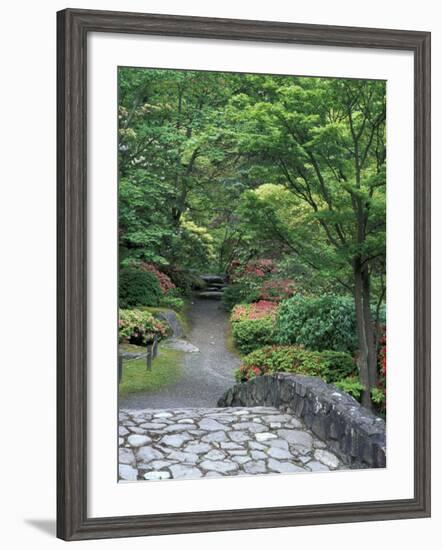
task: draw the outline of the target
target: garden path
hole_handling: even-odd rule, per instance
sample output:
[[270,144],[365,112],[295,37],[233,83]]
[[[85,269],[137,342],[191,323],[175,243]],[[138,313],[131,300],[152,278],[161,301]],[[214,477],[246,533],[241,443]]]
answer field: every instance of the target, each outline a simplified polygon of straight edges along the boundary
[[154,393],[143,393],[133,394],[121,399],[119,405],[120,409],[158,409],[192,407],[216,407],[217,400],[235,383],[234,371],[240,365],[240,360],[235,354],[228,350],[226,341],[229,325],[227,312],[223,310],[219,300],[201,298],[195,296],[189,309],[190,330],[186,339],[200,351],[184,353],[182,378],[174,385],[165,387]]

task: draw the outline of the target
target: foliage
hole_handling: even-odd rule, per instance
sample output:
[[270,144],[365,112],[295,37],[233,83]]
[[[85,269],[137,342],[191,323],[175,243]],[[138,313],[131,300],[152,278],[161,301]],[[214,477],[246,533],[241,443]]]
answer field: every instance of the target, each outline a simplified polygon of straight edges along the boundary
[[156,276],[154,274],[137,269],[129,268],[120,269],[119,278],[119,306],[123,308],[142,306],[157,306],[162,296],[162,292]]
[[119,322],[118,326],[119,342],[124,342],[133,343],[139,345],[145,345],[155,334],[159,340],[166,338],[169,334],[169,327],[165,324],[154,317],[149,311],[138,309],[119,309]]
[[352,320],[333,306],[334,319],[320,311],[313,312],[313,320],[297,326],[295,335],[290,326],[291,318],[282,323],[282,343],[302,343],[313,349],[357,350],[364,405],[370,406],[370,389],[378,387],[377,352],[372,303],[379,312],[385,299],[386,119],[386,81],[202,72],[121,67],[119,71],[119,248],[122,267],[141,261],[154,266],[188,296],[194,286],[194,272],[228,273],[232,285],[225,293],[224,304],[229,311],[235,304],[256,302],[260,299],[281,301],[293,294],[311,296],[332,295],[356,302]]
[[185,302],[182,298],[175,296],[167,294],[162,297],[160,301],[160,305],[161,307],[170,308],[178,312],[182,311],[183,310],[185,306]]
[[282,302],[278,310],[276,333],[277,342],[283,344],[298,344],[312,350],[329,350],[354,352],[357,346],[355,316],[354,301],[349,297],[326,295],[318,297],[311,297],[296,295],[291,298]]
[[147,370],[145,359],[123,361],[122,379],[119,385],[119,395],[123,397],[129,394],[139,392],[148,393],[157,391],[163,388],[177,383],[182,375],[182,353],[175,350],[171,350],[166,348],[161,348],[158,355],[153,361],[151,370]]
[[236,304],[243,303],[251,303],[259,300],[261,292],[261,284],[251,279],[244,279],[239,282],[231,284],[223,291],[222,302],[226,310],[230,311]]
[[260,291],[260,299],[265,300],[279,302],[290,297],[294,294],[295,290],[295,284],[293,280],[289,279],[283,279],[275,278],[264,281]]
[[345,378],[336,382],[335,381],[335,386],[345,392],[353,396],[356,400],[360,401],[361,395],[364,388],[356,376]]
[[320,377],[330,384],[344,377],[355,373],[356,367],[352,358],[348,353],[327,351],[321,352],[309,351],[297,346],[267,346],[252,352],[243,359],[243,363],[236,372],[235,376],[238,381],[245,381],[257,376],[281,372],[287,372]]
[[157,279],[160,287],[163,294],[167,294],[171,291],[176,289],[175,284],[171,281],[170,277],[161,271],[153,265],[146,262],[140,262],[140,269],[147,272],[153,273]]
[[239,304],[234,307],[231,314],[231,319],[232,323],[239,321],[260,319],[268,317],[275,318],[277,310],[277,305],[272,302],[262,300],[251,304]]
[[[232,335],[234,343],[241,353],[246,354],[265,345],[273,343],[274,339],[275,310],[256,309],[256,306],[250,306],[242,305],[236,307],[233,312],[231,318]],[[249,307],[253,307],[252,311]]]

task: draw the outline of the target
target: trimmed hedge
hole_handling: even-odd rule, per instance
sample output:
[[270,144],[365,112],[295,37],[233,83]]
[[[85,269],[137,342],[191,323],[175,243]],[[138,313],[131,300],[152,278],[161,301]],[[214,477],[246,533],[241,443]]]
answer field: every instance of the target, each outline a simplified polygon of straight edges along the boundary
[[357,375],[357,366],[349,353],[326,350],[321,352],[306,350],[297,346],[267,346],[251,353],[244,358],[242,364],[235,374],[237,381],[246,381],[258,376],[280,372],[286,372],[319,377],[329,383],[333,383]]

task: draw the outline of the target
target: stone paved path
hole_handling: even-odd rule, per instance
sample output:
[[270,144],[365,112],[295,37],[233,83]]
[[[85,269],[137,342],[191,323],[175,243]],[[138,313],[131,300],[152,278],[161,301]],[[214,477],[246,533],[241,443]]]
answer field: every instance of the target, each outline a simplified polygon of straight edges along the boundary
[[142,409],[151,408],[158,409],[188,407],[215,407],[218,400],[235,382],[234,372],[240,363],[240,359],[226,348],[226,335],[229,323],[227,312],[223,310],[219,301],[202,299],[195,297],[188,313],[191,329],[186,339],[200,351],[184,354],[181,379],[174,385],[165,387],[154,393],[136,393],[120,399],[119,409]]
[[345,468],[344,464],[332,453],[327,450],[325,444],[304,427],[299,420],[272,407],[228,408],[213,408],[124,410],[120,412],[119,427],[119,479],[125,481],[214,477],[276,473],[314,472]]

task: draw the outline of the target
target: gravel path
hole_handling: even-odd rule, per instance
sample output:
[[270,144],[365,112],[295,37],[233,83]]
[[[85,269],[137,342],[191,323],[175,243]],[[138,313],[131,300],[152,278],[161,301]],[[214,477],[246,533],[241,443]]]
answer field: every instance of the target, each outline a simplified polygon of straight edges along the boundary
[[187,339],[192,344],[198,348],[200,352],[184,353],[183,376],[176,385],[167,387],[155,393],[130,395],[120,400],[120,409],[159,409],[193,407],[215,407],[218,399],[235,383],[233,371],[241,364],[239,358],[226,349],[226,336],[228,328],[228,314],[222,309],[219,301],[195,298],[189,312],[189,317],[191,329]]
[[325,444],[308,430],[301,421],[289,414],[285,414],[272,407],[224,408],[150,410],[122,410],[119,417],[119,479],[125,481],[174,479],[281,473],[325,472],[346,467],[335,454],[328,451]]

